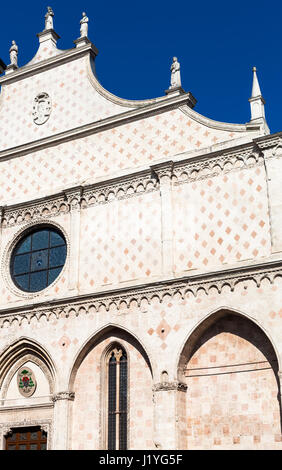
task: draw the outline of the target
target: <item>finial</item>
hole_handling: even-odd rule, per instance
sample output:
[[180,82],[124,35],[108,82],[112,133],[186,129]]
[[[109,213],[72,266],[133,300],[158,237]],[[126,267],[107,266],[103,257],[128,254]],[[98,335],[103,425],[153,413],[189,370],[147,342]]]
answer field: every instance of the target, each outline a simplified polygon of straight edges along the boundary
[[80,38],[88,37],[88,24],[89,20],[84,11],[82,14],[82,19],[80,21]]
[[49,5],[47,8],[47,13],[45,15],[45,30],[52,29],[53,29],[53,21],[54,13],[51,7]]
[[256,72],[257,72],[256,66],[252,68],[253,74],[253,78],[252,93],[251,97],[253,98],[254,97],[261,96],[261,92],[257,76]]

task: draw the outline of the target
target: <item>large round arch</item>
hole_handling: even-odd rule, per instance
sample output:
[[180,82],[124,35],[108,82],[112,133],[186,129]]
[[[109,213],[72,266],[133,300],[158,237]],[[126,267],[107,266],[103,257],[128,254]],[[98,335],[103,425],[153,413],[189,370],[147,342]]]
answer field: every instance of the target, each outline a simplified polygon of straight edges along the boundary
[[241,312],[223,308],[209,315],[197,325],[186,340],[179,355],[178,368],[178,377],[187,384],[187,396],[182,418],[184,424],[180,432],[180,440],[183,446],[193,449],[232,449],[237,448],[252,449],[267,448],[272,449],[279,448],[281,436],[281,414],[280,385],[278,376],[279,360],[269,335],[251,318]]

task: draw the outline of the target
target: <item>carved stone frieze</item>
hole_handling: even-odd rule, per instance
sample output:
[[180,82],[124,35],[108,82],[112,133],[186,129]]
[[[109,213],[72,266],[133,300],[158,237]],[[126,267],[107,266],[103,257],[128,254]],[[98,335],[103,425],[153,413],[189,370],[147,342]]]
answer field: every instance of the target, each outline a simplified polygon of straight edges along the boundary
[[12,325],[21,327],[23,322],[40,321],[41,317],[48,321],[54,319],[78,317],[79,316],[97,312],[104,308],[108,312],[112,307],[117,310],[129,308],[133,303],[140,307],[143,301],[150,305],[153,300],[158,300],[161,304],[166,297],[180,297],[183,301],[187,295],[193,294],[196,298],[200,292],[209,295],[211,289],[216,289],[220,295],[222,290],[228,288],[232,293],[237,287],[251,280],[258,289],[263,280],[267,280],[270,284],[274,283],[275,278],[282,277],[282,261],[260,265],[256,265],[226,270],[215,273],[206,273],[178,279],[170,279],[166,281],[143,284],[139,286],[125,288],[113,290],[106,293],[97,292],[96,294],[86,295],[79,298],[75,297],[66,299],[54,300],[47,303],[41,303],[35,304],[31,307],[24,306],[0,310],[0,328],[10,327]]
[[281,133],[279,133],[277,134],[271,135],[266,137],[255,139],[256,144],[259,148],[263,150],[266,149],[279,146],[281,143],[282,145],[282,137]]
[[203,158],[203,156],[189,161],[175,163],[173,169],[174,184],[180,184],[184,182],[213,177],[221,173],[225,173],[236,170],[253,166],[263,165],[264,161],[264,157],[261,151],[256,147],[253,146],[242,149],[238,149],[231,152],[223,152],[216,156]]
[[3,209],[2,222],[3,228],[21,224],[25,224],[34,220],[38,220],[41,221],[50,217],[55,217],[61,214],[69,211],[69,206],[65,200],[65,196],[62,194],[56,197],[48,198],[44,198],[44,200],[37,201],[33,201],[30,203],[20,204],[16,206],[4,207]]
[[160,182],[161,181],[165,180],[169,180],[172,178],[174,163],[173,161],[169,161],[167,162],[166,162],[158,164],[151,166],[152,171],[156,174]]
[[24,224],[35,220],[42,221],[82,208],[86,208],[94,204],[103,204],[111,202],[114,199],[123,199],[146,192],[156,191],[159,187],[159,183],[152,175],[150,170],[146,170],[140,174],[134,174],[114,180],[95,184],[83,187],[81,186],[67,189],[55,196],[42,198],[42,199],[19,204],[12,206],[5,206],[1,207],[2,221],[3,228]]
[[74,210],[79,210],[81,205],[81,199],[83,191],[83,189],[80,185],[79,187],[69,189],[64,191],[65,201],[67,203],[69,211]]
[[[79,186],[67,189],[56,195],[11,206],[5,206],[1,207],[3,228],[25,223],[57,216],[75,210],[84,209],[92,205],[109,203],[114,200],[128,198],[140,194],[159,190],[161,181],[165,182],[173,179],[174,184],[180,184],[184,182],[213,177],[222,172],[228,172],[256,165],[264,165],[264,156],[261,150],[262,146],[267,144],[262,141],[257,145],[249,144],[231,151],[223,151],[216,154],[204,155],[176,162],[170,161],[160,163],[140,172],[121,176],[117,178],[85,186]],[[276,146],[279,143],[275,138]]]
[[110,202],[115,199],[125,199],[141,193],[155,191],[157,190],[159,186],[157,180],[151,176],[151,172],[147,170],[147,171],[140,174],[131,175],[121,178],[117,181],[104,182],[91,187],[85,188],[82,198],[82,208],[84,208],[94,204],[98,204]]

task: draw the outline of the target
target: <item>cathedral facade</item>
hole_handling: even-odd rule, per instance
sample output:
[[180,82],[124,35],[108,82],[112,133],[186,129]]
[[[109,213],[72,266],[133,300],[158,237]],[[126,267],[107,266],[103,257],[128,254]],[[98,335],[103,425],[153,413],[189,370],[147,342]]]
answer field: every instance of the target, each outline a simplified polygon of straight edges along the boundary
[[8,67],[1,60],[0,131],[0,204],[1,208],[0,245],[1,274],[0,279],[0,446],[3,450],[82,449],[281,449],[282,313],[281,290],[282,284],[282,134],[270,134],[264,115],[264,104],[255,69],[250,103],[251,119],[247,124],[230,124],[214,121],[199,114],[193,109],[197,100],[182,89],[178,59],[173,57],[170,85],[162,97],[142,101],[126,100],[113,95],[102,87],[96,76],[95,61],[98,51],[88,38],[88,17],[83,13],[80,35],[72,49],[59,50],[50,6],[45,17],[45,29],[38,34],[39,48],[33,59],[23,67],[18,67],[18,46],[13,40]]

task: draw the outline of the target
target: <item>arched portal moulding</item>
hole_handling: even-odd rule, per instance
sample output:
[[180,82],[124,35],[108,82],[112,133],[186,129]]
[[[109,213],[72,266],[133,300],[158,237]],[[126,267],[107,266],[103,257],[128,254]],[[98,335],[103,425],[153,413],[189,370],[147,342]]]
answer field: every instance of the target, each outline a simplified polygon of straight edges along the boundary
[[34,361],[42,369],[46,376],[50,386],[50,391],[52,394],[56,387],[57,369],[50,355],[42,345],[33,339],[26,337],[22,337],[4,347],[0,353],[0,389],[2,389],[4,382],[6,387],[8,382],[6,380],[14,370],[16,364],[18,367],[27,360]]
[[67,386],[68,390],[73,390],[76,374],[82,362],[91,349],[92,349],[106,338],[112,335],[115,337],[115,342],[118,342],[119,339],[132,344],[142,355],[147,363],[153,378],[156,376],[157,366],[153,355],[148,346],[144,346],[142,341],[133,333],[119,324],[110,323],[103,326],[88,338],[81,347],[74,360],[73,365],[71,368],[67,382]]
[[276,356],[277,361],[278,365],[278,370],[281,371],[281,358],[278,351],[276,346],[271,336],[268,332],[257,320],[246,313],[227,306],[222,306],[213,311],[209,313],[198,322],[190,332],[186,335],[185,339],[182,343],[176,358],[176,362],[174,368],[177,374],[177,380],[181,382],[184,380],[183,370],[188,357],[192,350],[195,343],[200,336],[215,322],[219,319],[229,314],[233,315],[237,315],[247,319],[256,325],[265,335],[271,344]]
[[43,361],[37,357],[32,354],[27,354],[20,358],[11,368],[4,379],[2,387],[0,393],[1,399],[6,399],[7,392],[11,381],[14,376],[19,369],[27,362],[31,362],[37,365],[41,369],[45,376],[48,382],[49,386],[49,395],[54,394],[54,381],[49,369]]

